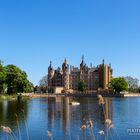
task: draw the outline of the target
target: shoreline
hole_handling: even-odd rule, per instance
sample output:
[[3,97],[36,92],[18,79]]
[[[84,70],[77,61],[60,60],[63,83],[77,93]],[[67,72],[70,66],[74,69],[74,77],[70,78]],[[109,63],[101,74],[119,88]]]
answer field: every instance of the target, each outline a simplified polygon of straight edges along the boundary
[[[59,94],[47,93],[35,93],[37,94],[31,93],[22,93],[21,96],[22,94],[22,99],[25,100],[29,99],[42,98],[57,97],[78,97],[76,98],[80,97],[78,98],[87,97],[96,98],[99,96],[97,95],[102,95],[103,97],[116,98],[120,98],[135,97],[140,97],[140,93],[128,93],[124,94],[104,93],[88,93],[84,94],[80,93],[70,94],[72,93],[66,94],[67,93],[63,94],[65,93],[61,94],[63,93]],[[0,101],[8,100],[10,101],[17,100],[18,95],[0,95]]]
[[76,94],[78,93],[72,94],[73,93],[65,94],[60,93],[62,94],[47,93],[39,93],[33,94],[29,93],[27,94],[25,93],[21,95],[26,96],[28,96],[32,98],[41,98],[56,97],[93,97],[95,98],[96,96],[96,99],[98,95],[102,95],[104,97],[114,97],[118,98],[127,97],[140,97],[140,93],[133,93],[119,94],[111,93],[113,94],[109,93],[91,93],[87,94],[89,93],[84,94],[80,93]]

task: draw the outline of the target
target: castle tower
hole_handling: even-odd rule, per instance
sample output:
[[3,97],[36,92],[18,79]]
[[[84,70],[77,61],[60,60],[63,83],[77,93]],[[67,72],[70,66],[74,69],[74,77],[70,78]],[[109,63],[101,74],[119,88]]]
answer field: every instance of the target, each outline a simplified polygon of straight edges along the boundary
[[63,64],[62,65],[63,77],[62,75],[63,80],[63,84],[64,88],[65,91],[69,90],[69,66],[66,59],[65,59]]
[[82,59],[80,66],[80,80],[83,81],[84,81],[84,70],[85,64],[84,60],[84,56],[83,54]]
[[52,86],[52,81],[54,72],[53,71],[52,62],[50,60],[50,66],[48,68],[48,87],[51,88]]
[[82,57],[82,61],[80,65],[80,73],[82,73],[85,65],[84,58],[84,54]]
[[112,77],[113,71],[111,67],[111,65],[105,64],[104,58],[103,61],[101,65],[99,67],[99,87],[103,88],[104,89],[109,89],[110,88],[110,84]]
[[110,65],[104,64],[104,59],[103,61],[103,65],[102,63],[103,69],[103,88],[105,89],[109,89],[111,80],[112,79],[111,75],[112,77],[112,70]]

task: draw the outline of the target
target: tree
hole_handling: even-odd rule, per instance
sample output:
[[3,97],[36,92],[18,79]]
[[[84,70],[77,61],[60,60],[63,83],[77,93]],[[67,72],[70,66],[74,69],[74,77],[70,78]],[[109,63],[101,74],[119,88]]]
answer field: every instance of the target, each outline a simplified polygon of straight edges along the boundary
[[25,86],[23,91],[26,93],[29,93],[34,92],[34,87],[33,83],[32,83],[28,80],[26,80]]
[[43,87],[48,85],[48,75],[44,75],[46,76],[43,76],[41,80],[40,79],[39,84],[42,88],[43,85]]
[[83,92],[87,90],[87,86],[85,82],[84,81],[80,81],[78,85],[78,91],[79,91]]
[[0,64],[0,94],[3,93],[4,93],[6,86],[5,82],[6,80],[6,73],[5,69],[1,63]]
[[26,72],[23,71],[19,68],[14,65],[9,65],[5,67],[6,71],[6,76],[7,92],[9,94],[18,93],[22,92],[20,93],[31,91],[29,92],[33,91],[33,85],[32,83],[28,81]]
[[140,88],[139,86],[138,91],[140,94]]
[[126,76],[128,77],[124,77],[128,83],[129,88],[132,89],[138,89],[139,85],[139,80],[136,78],[130,77],[132,76]]
[[119,77],[120,78],[115,78],[111,80],[111,84],[110,82],[112,88],[117,92],[119,92],[124,91],[128,89],[128,85],[127,81],[123,78]]

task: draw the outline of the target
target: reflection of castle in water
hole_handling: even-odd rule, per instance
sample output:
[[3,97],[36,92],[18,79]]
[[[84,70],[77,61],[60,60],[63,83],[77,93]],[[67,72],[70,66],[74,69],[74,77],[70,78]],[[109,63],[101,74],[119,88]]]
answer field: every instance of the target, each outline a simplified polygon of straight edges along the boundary
[[48,128],[50,131],[52,127],[53,128],[55,124],[54,125],[55,121],[55,120],[59,120],[57,125],[59,125],[61,128],[61,123],[63,123],[63,127],[64,131],[67,130],[68,126],[69,128],[70,122],[70,105],[69,107],[70,98],[66,97],[68,98],[58,97],[54,97],[56,98],[48,98]]
[[[103,111],[100,108],[96,99],[94,98],[88,100],[84,100],[84,98],[77,99],[81,104],[80,106],[76,107],[70,106],[69,103],[72,99],[73,98],[65,97],[57,97],[53,98],[48,98],[48,129],[51,130],[56,126],[62,129],[65,134],[69,129],[71,126],[71,121],[75,121],[74,122],[75,125],[79,125],[79,129],[80,129],[82,122],[82,116],[85,116],[86,120],[90,119],[90,118],[94,121],[99,120],[99,122],[103,122],[104,124],[105,119]],[[107,118],[112,119],[112,101],[109,99],[105,99],[106,104],[104,110],[105,108],[106,116]]]
[[112,101],[111,100],[106,98],[105,101],[105,107],[106,117],[112,120],[112,110],[113,112],[112,107]]

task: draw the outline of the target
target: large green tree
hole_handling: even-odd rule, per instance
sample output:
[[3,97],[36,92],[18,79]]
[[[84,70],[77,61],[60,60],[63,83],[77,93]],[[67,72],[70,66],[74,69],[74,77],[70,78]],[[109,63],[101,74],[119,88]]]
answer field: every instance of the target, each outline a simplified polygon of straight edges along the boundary
[[0,94],[3,93],[4,93],[6,86],[5,82],[6,80],[6,71],[2,64],[0,62]]
[[7,73],[6,77],[7,91],[8,94],[21,93],[25,92],[29,92],[33,91],[33,85],[29,82],[27,78],[27,74],[19,68],[14,65],[9,65],[5,67],[6,71],[6,75]]
[[85,92],[87,90],[87,86],[85,82],[84,81],[80,81],[78,85],[78,91],[83,92]]
[[112,88],[117,92],[125,91],[128,90],[128,84],[126,80],[124,78],[120,77],[118,78],[114,78],[110,81],[112,82],[110,83]]

